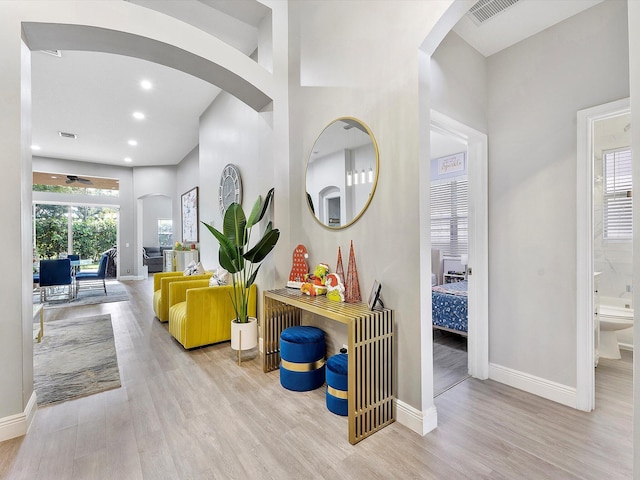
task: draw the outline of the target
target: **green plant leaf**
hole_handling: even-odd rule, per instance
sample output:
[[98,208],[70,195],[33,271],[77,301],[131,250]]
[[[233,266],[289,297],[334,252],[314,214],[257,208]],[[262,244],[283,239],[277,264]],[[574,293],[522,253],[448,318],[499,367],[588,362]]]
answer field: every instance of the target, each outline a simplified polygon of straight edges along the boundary
[[255,264],[261,262],[274,248],[279,238],[280,233],[278,229],[271,230],[271,221],[264,236],[248,251],[243,255],[244,259]]
[[237,273],[244,263],[244,259],[240,258],[236,247],[229,239],[214,227],[204,222],[201,222],[213,235],[219,243],[219,259],[221,266],[231,273]]
[[258,196],[257,200],[255,201],[248,219],[247,224],[248,229],[252,228],[260,219],[258,216],[260,214],[262,203],[262,197]]
[[232,203],[228,208],[225,214],[223,222],[223,228],[224,236],[230,240],[236,247],[245,247],[247,240],[247,223],[245,214],[241,206],[237,203]]
[[271,202],[274,196],[274,188],[271,188],[268,192],[266,196],[263,204],[262,209],[256,223],[260,221],[264,216],[269,207],[269,205]]

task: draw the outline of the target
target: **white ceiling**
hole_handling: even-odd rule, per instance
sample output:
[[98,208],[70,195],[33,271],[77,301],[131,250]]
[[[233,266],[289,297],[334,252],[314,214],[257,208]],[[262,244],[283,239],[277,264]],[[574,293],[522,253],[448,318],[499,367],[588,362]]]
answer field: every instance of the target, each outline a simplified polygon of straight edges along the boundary
[[[34,155],[98,163],[129,166],[171,165],[179,163],[198,143],[198,118],[219,92],[218,88],[206,82],[173,69],[139,59],[104,53],[63,51],[61,59],[38,51],[32,53],[32,98],[33,110],[32,143],[41,147]],[[269,15],[269,9],[256,1],[218,0],[128,0],[133,3],[177,18],[218,37],[249,56],[257,46],[257,27]],[[453,30],[480,52],[488,56],[602,1],[598,0],[520,0],[517,4],[477,27],[465,17]],[[154,86],[150,91],[141,90],[139,82],[144,79],[150,80]],[[147,117],[140,122],[132,117],[133,111],[143,111]],[[78,134],[78,139],[61,138],[58,131]],[[137,140],[138,146],[127,145],[130,139]],[[124,157],[131,157],[132,163],[124,163]]]

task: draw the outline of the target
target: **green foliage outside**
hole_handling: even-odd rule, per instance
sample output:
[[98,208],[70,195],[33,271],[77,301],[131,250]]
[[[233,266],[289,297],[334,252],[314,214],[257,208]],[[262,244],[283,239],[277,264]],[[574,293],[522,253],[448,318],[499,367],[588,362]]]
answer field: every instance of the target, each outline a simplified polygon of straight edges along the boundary
[[[98,260],[101,254],[116,244],[117,236],[117,210],[99,207],[76,207],[71,207],[73,239],[73,253],[79,254],[80,258]],[[69,207],[65,205],[51,205],[37,204],[35,208],[36,254],[40,259],[55,258],[62,252],[68,252],[68,217]]]

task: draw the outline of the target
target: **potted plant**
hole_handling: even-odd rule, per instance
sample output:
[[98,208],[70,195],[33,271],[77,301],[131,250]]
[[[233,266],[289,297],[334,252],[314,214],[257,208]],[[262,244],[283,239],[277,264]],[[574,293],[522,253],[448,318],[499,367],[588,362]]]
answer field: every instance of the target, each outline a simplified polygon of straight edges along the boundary
[[[254,348],[257,344],[257,322],[255,318],[249,318],[248,310],[250,287],[254,284],[262,262],[275,246],[279,238],[280,233],[278,229],[272,229],[272,222],[269,222],[261,238],[251,247],[251,235],[253,227],[262,220],[273,198],[274,190],[273,187],[267,194],[264,200],[259,196],[254,204],[248,219],[239,203],[232,203],[226,210],[223,221],[223,231],[221,232],[209,224],[203,223],[219,243],[219,264],[232,275],[232,294],[230,294],[236,318],[232,320],[232,331],[231,348],[237,350]],[[236,332],[241,329],[244,331],[241,346]]]

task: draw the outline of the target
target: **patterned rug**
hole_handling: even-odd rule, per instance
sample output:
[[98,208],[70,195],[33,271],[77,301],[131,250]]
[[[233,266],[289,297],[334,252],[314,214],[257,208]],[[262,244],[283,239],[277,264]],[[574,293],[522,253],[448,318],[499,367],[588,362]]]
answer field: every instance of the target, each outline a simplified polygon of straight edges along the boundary
[[44,329],[44,336],[41,343],[34,343],[34,388],[37,393],[38,405],[43,406],[93,394],[121,386],[112,325],[110,314],[45,322]]
[[[123,284],[115,280],[106,282],[107,294],[105,296],[102,286],[89,288],[84,287],[80,288],[77,298],[68,301],[68,291],[65,286],[61,291],[59,295],[50,296],[48,300],[44,305],[48,308],[55,308],[90,305],[105,303],[125,301],[130,299]],[[36,304],[40,303],[40,295],[38,290],[34,290],[33,303]]]

